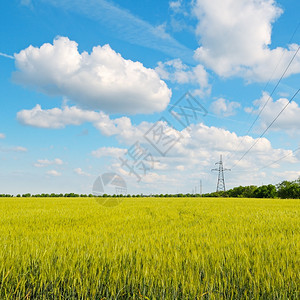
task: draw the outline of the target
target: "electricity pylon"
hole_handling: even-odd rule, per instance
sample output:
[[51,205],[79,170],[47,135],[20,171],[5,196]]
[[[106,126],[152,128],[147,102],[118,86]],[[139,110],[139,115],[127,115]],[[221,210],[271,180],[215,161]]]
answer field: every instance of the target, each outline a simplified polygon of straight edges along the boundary
[[222,191],[226,191],[225,187],[224,172],[225,171],[231,171],[231,169],[226,169],[223,167],[222,156],[221,154],[220,156],[220,161],[215,163],[217,165],[218,163],[219,167],[220,168],[213,169],[210,171],[218,171],[218,176],[217,187],[216,192]]

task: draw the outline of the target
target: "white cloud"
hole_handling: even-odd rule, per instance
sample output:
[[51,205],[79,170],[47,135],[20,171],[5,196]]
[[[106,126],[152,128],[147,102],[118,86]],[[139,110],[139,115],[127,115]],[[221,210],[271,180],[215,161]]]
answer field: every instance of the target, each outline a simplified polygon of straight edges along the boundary
[[[148,183],[153,182],[163,186],[171,178],[174,182],[173,186],[178,188],[182,185],[183,190],[191,182],[199,179],[200,174],[215,186],[215,174],[208,175],[209,171],[215,166],[215,162],[219,160],[220,153],[223,155],[225,167],[231,167],[236,164],[229,176],[229,186],[233,186],[239,184],[261,184],[261,178],[266,176],[265,171],[267,170],[272,172],[273,168],[261,170],[259,169],[283,157],[279,164],[294,164],[299,162],[299,159],[293,154],[292,150],[278,149],[273,147],[268,139],[264,138],[260,139],[257,143],[244,159],[239,162],[240,158],[257,140],[249,136],[238,136],[233,132],[224,129],[197,123],[181,131],[183,139],[174,145],[165,157],[160,156],[157,151],[147,145],[147,143],[141,139],[142,146],[148,148],[150,152],[154,157],[154,161],[157,161],[147,173],[148,175],[144,177],[143,170],[139,173],[142,177],[142,182]],[[118,148],[100,148],[92,154],[101,157],[107,155],[113,158],[113,162],[110,161],[110,165],[124,176],[127,175],[131,178],[138,179],[135,175],[129,176],[129,168],[125,166],[121,169],[121,164],[119,157],[125,154],[127,150]],[[252,175],[242,180],[239,172],[247,172]],[[128,131],[140,130],[139,125],[135,126],[132,125]],[[121,132],[115,134],[119,140]],[[198,175],[192,174],[196,169]],[[131,165],[130,160],[127,164]],[[230,160],[226,159],[230,156]],[[154,169],[157,173],[153,173]]]
[[46,167],[52,165],[63,165],[63,161],[61,159],[57,158],[55,158],[55,159],[51,161],[47,159],[38,159],[36,163],[34,163],[34,166],[37,167]]
[[[195,58],[221,76],[228,77],[228,76],[237,75],[253,81],[266,81],[273,75],[273,79],[280,77],[291,58],[297,49],[299,45],[292,44],[286,49],[278,47],[274,49],[270,49],[271,41],[272,23],[283,13],[282,9],[277,6],[275,0],[241,0],[237,1],[227,0],[196,0],[194,6],[194,12],[198,19],[197,33],[201,46],[195,51]],[[300,72],[300,57],[298,56],[287,73],[286,76]],[[280,60],[283,57],[279,66],[272,75],[276,65]]]
[[[265,107],[260,116],[261,126],[265,128],[273,121],[275,116],[277,116],[280,111],[286,106],[290,99],[285,98],[281,98],[275,101],[273,99],[268,93],[264,92],[261,98],[253,102],[254,106],[253,111],[254,114],[258,114],[261,110],[267,101],[268,101]],[[293,100],[286,108],[272,126],[269,130],[283,130],[287,131],[291,133],[296,133],[299,131],[300,123],[300,117],[299,119],[300,111],[300,106]]]
[[109,115],[105,115],[104,117],[94,123],[94,126],[103,134],[107,136],[110,136],[118,134],[122,132],[126,133],[128,129],[132,127],[131,120],[127,117],[123,117],[115,119],[110,119]]
[[[178,176],[182,176],[187,180],[192,180],[190,171],[197,169],[200,172],[206,172],[212,168],[218,159],[220,154],[224,154],[224,157],[236,153],[230,161],[231,165],[226,161],[227,168],[238,162],[242,155],[256,140],[250,136],[240,137],[233,132],[223,129],[198,123],[187,128],[179,133],[184,137],[168,152],[167,157],[160,157],[154,148],[149,148],[152,154],[158,162],[154,164],[154,170],[167,181],[171,173],[173,181],[182,184],[181,180]],[[154,123],[144,122],[136,125],[131,122],[130,118],[126,117],[111,119],[105,113],[88,114],[89,111],[75,110],[76,114],[81,116],[84,111],[88,117],[85,119],[90,121],[102,134],[109,136],[115,136],[120,143],[128,145],[128,148],[138,141],[145,146],[146,142],[143,136]],[[294,163],[299,161],[293,154],[291,150],[274,149],[268,139],[262,138],[244,159],[238,163],[236,169],[257,171],[254,177],[258,180],[262,172],[258,172],[259,168],[272,162],[284,156],[287,156],[279,163]],[[126,154],[127,148],[103,147],[91,152],[92,156],[100,158],[103,157],[110,157],[114,160],[110,165],[120,164],[119,158]],[[36,164],[45,165],[50,165],[50,160],[39,160]],[[232,173],[232,183],[235,179],[236,184],[242,184],[237,176]],[[153,174],[147,179],[147,183],[156,178]],[[168,134],[179,134],[173,128]],[[46,120],[48,115],[46,113],[43,118]],[[252,183],[254,181],[245,183],[245,184]],[[77,170],[79,174],[82,170]],[[273,113],[274,109],[270,108]],[[64,115],[60,115],[62,119]],[[231,111],[227,109],[226,112]]]
[[163,182],[167,180],[168,178],[168,176],[167,175],[163,175],[153,172],[148,172],[144,178],[143,179],[144,182],[146,183],[150,183],[152,184],[158,182]]
[[292,181],[298,179],[300,176],[300,171],[284,171],[282,172],[273,172],[274,175],[278,177],[278,181],[282,180],[283,177],[284,179],[285,180]]
[[127,149],[118,148],[114,147],[103,147],[96,150],[92,151],[92,153],[91,153],[93,156],[98,158],[103,157],[112,157],[117,158],[125,154],[127,150]]
[[290,93],[286,92],[278,92],[277,94],[281,97],[285,97],[286,98],[290,96]]
[[211,87],[209,83],[208,74],[202,65],[198,65],[195,67],[190,67],[182,63],[181,59],[176,59],[164,62],[158,62],[158,65],[155,70],[159,74],[162,79],[166,80],[170,80],[171,82],[175,82],[179,84],[195,84],[199,86],[198,92],[201,91],[201,95],[209,94],[211,90]]
[[[234,172],[238,170],[242,171],[247,170],[255,171],[259,174],[258,170],[262,167],[285,156],[286,156],[280,163],[296,163],[300,161],[293,155],[292,150],[277,149],[273,148],[269,140],[265,138],[260,139],[254,148],[239,162],[239,160],[245,152],[253,145],[256,140],[249,136],[238,136],[233,132],[221,128],[211,127],[202,124],[192,125],[190,135],[183,140],[183,143],[179,145],[176,150],[186,159],[186,163],[182,164],[188,169],[195,169],[195,166],[205,166],[206,171],[209,167],[213,167],[215,161],[219,160],[219,155],[222,154],[225,162],[226,167],[231,167],[236,164],[237,164],[233,171]],[[236,182],[238,182],[240,178],[233,174],[231,177],[235,177]],[[208,161],[208,166],[205,165]],[[230,157],[229,161],[226,159]]]
[[251,107],[245,107],[244,110],[245,112],[250,114],[251,113],[253,112],[253,108]]
[[85,172],[80,168],[75,168],[74,171],[76,174],[83,176],[91,176],[91,174]]
[[28,149],[24,147],[20,146],[14,146],[10,147],[0,147],[0,151],[3,152],[23,152],[23,153],[28,151]]
[[55,96],[64,96],[72,100],[81,106],[93,109],[99,109],[111,113],[149,113],[158,112],[164,110],[170,101],[171,91],[167,86],[159,77],[155,70],[146,68],[140,63],[125,59],[107,45],[94,47],[90,55],[87,52],[79,53],[77,43],[68,39],[67,37],[58,37],[52,44],[46,43],[39,48],[31,46],[17,54],[15,54],[16,66],[18,70],[14,74],[14,80],[26,86],[31,86],[47,94]]
[[180,0],[176,0],[178,1],[170,1],[169,3],[169,7],[174,10],[176,11],[181,8],[182,1]]
[[80,109],[75,106],[70,107],[66,106],[62,108],[55,108],[43,110],[40,105],[35,105],[37,106],[30,110],[23,110],[17,113],[17,119],[21,124],[43,128],[52,128],[54,129],[63,128],[68,125],[80,125],[85,122],[89,122],[104,135],[109,136],[117,136],[121,141],[126,142],[130,141],[131,142],[135,139],[141,138],[146,131],[151,125],[151,123],[143,122],[136,126],[131,123],[131,119],[127,117],[112,119],[109,116],[102,112],[98,112]]
[[61,7],[64,10],[70,10],[85,16],[94,20],[100,24],[100,28],[105,31],[107,29],[113,33],[114,37],[129,42],[130,44],[137,45],[160,51],[172,57],[180,57],[188,63],[193,63],[193,51],[177,41],[170,35],[164,31],[158,29],[151,24],[134,15],[129,11],[121,7],[122,3],[120,1],[116,6],[112,1],[100,0],[79,1],[59,0],[43,0],[57,7]]
[[56,177],[61,176],[61,173],[57,172],[59,171],[54,170],[50,170],[46,172],[46,174],[52,176]]
[[74,106],[70,107],[66,106],[61,109],[57,108],[43,110],[38,103],[33,109],[29,110],[22,110],[17,113],[17,120],[22,124],[36,127],[45,128],[63,128],[68,125],[79,125],[85,122],[94,122],[106,116],[104,113],[98,113],[93,111],[83,110]]
[[154,162],[150,161],[147,165],[147,167],[152,168],[155,170],[166,170],[168,169],[168,165],[165,163],[161,163],[160,161],[156,161]]
[[27,152],[28,151],[26,147],[18,146],[13,147],[9,148],[10,151],[17,152]]
[[236,102],[231,102],[223,98],[219,98],[218,100],[214,101],[211,105],[211,109],[215,114],[227,117],[230,116],[237,114],[235,110],[241,106],[240,103]]
[[[225,167],[232,168],[232,173],[227,175],[231,178],[231,183],[238,184],[259,184],[262,182],[254,182],[263,176],[263,172],[270,169],[259,170],[264,166],[284,157],[286,157],[280,161],[280,165],[289,163],[292,164],[299,163],[298,158],[293,154],[292,150],[278,149],[273,147],[270,141],[266,138],[260,139],[250,152],[240,161],[239,160],[242,156],[257,140],[249,136],[238,136],[233,132],[224,129],[211,126],[210,127],[203,124],[191,125],[191,130],[181,143],[176,146],[174,150],[178,153],[177,155],[182,157],[181,165],[185,166],[187,172],[193,170],[197,169],[205,171],[210,170],[218,160],[221,153],[225,163]],[[248,172],[252,176],[245,178],[245,182],[241,182],[240,174],[237,172]],[[180,165],[180,161],[177,157],[177,164]]]
[[192,4],[191,6],[190,1],[185,1],[179,0],[177,1],[171,1],[169,2],[170,14],[170,30],[171,28],[174,32],[178,32],[187,31],[189,32],[194,35],[195,29],[191,22],[191,18],[193,18],[193,14],[191,12]]
[[166,33],[166,22],[165,22],[161,24],[156,26],[156,27],[153,28],[153,31],[156,32],[157,35],[163,38],[168,38],[169,34],[168,36],[168,33]]
[[0,52],[0,56],[12,59],[15,59],[14,56],[13,56]]
[[[169,128],[168,134],[177,136],[181,134],[183,138],[177,143],[173,147],[165,158],[158,156],[159,164],[156,164],[154,169],[165,170],[174,170],[186,171],[191,170],[198,166],[201,168],[210,168],[221,153],[225,156],[230,156],[234,153],[235,154],[231,160],[232,165],[238,162],[239,158],[253,145],[256,140],[250,136],[238,136],[233,132],[212,126],[207,126],[202,123],[197,123],[179,132],[174,129]],[[262,138],[242,161],[238,163],[238,167],[243,169],[248,168],[256,169],[255,167],[259,168],[288,154],[288,156],[282,161],[294,163],[295,159],[290,150],[274,149],[268,139]],[[116,130],[111,130],[120,142],[131,146],[138,140],[142,145],[147,147],[147,143],[143,136],[153,124],[144,122],[138,125],[134,125],[129,122],[125,127],[117,127]],[[126,149],[110,147],[103,147],[92,152],[92,156],[99,157],[109,156],[117,159],[126,153]],[[150,147],[149,149],[154,156],[158,155],[157,151]]]
[[4,139],[6,137],[5,134],[1,133],[0,134],[0,139]]
[[177,168],[176,169],[180,171],[184,171],[185,169],[184,165],[179,165],[175,167]]
[[[252,146],[255,141],[251,136],[239,137],[234,133],[217,127],[209,127],[201,123],[192,126],[180,132],[184,138],[174,146],[165,158],[158,157],[159,163],[155,164],[154,168],[160,172],[183,172],[185,176],[190,176],[188,172],[195,169],[204,170],[210,169],[221,153],[227,155],[236,154],[231,161],[232,165],[237,162],[244,152]],[[67,111],[73,111],[77,113],[72,117],[75,121],[75,115],[88,116],[83,119],[89,121],[103,134],[109,136],[115,136],[120,143],[131,146],[138,141],[145,144],[146,142],[143,136],[153,124],[149,122],[143,122],[137,125],[131,123],[130,118],[126,117],[111,119],[106,114],[102,113],[89,114],[89,111],[85,111],[68,108]],[[272,148],[270,141],[263,137],[250,152],[237,166],[243,170],[248,169],[257,169],[269,163],[286,155],[288,155],[281,163],[293,163],[298,161],[290,150],[276,149]],[[111,157],[116,160],[125,154],[128,149],[109,147],[103,147],[91,152],[92,156],[97,157]],[[228,114],[231,110],[228,106],[228,102],[225,101],[226,109],[219,110]],[[173,128],[168,134],[179,134]],[[44,121],[50,124],[47,120],[47,112],[43,116]],[[45,160],[36,163],[39,164],[50,164]],[[152,154],[157,155],[154,149],[151,148]],[[62,119],[64,119],[64,114],[59,114]],[[274,114],[274,108],[269,108]],[[56,122],[51,123],[56,125]]]
[[[198,123],[200,124],[193,125],[188,129],[183,130],[184,138],[182,143],[178,145],[178,150],[182,151],[182,152],[191,150],[196,151],[194,155],[197,155],[197,149],[201,149],[205,152],[207,148],[208,153],[215,151],[221,151],[229,153],[235,151],[238,144],[243,140],[243,142],[238,152],[242,153],[248,149],[250,145],[254,144],[255,139],[249,136],[241,137],[237,136],[234,132],[231,132],[222,128],[211,126],[207,126],[202,123]],[[268,151],[272,149],[270,141],[265,138],[262,138],[253,149],[253,152],[264,152]]]
[[132,124],[130,118],[126,117],[119,118],[115,119],[111,119],[108,116],[100,121],[93,124],[95,128],[96,128],[103,134],[107,136],[116,136],[119,141],[128,145],[133,143],[139,140],[143,140],[143,136],[147,131],[153,124],[148,122],[142,122],[137,125]]

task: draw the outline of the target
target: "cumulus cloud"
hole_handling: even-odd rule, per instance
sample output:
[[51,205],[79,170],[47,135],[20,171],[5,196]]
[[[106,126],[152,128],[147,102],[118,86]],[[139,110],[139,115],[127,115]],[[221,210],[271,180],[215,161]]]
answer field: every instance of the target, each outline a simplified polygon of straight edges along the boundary
[[46,172],[46,174],[52,176],[56,177],[61,176],[61,173],[57,172],[59,171],[54,170],[50,170]]
[[29,110],[22,110],[17,113],[17,120],[21,123],[25,125],[42,128],[52,128],[56,129],[59,128],[63,128],[68,125],[79,125],[85,122],[94,122],[100,119],[106,115],[102,112],[98,113],[93,111],[83,110],[74,106],[70,107],[66,106],[62,108],[55,108],[43,110],[38,103],[33,109]]
[[118,148],[114,147],[102,147],[98,149],[93,151],[92,152],[91,154],[95,157],[99,158],[102,157],[116,157],[116,158],[121,156],[125,154],[127,150],[127,149]]
[[0,139],[4,139],[6,137],[5,134],[1,133],[0,134]]
[[[160,165],[165,167],[159,169],[168,169],[166,165],[175,165],[177,170],[187,170],[190,168],[195,168],[195,164],[200,164],[203,166],[209,166],[214,164],[214,160],[219,158],[219,155],[223,153],[226,156],[235,152],[236,156],[232,161],[233,165],[238,159],[257,140],[250,136],[239,136],[235,133],[224,129],[212,126],[208,126],[202,123],[197,124],[193,124],[187,128],[179,132],[183,136],[172,148],[166,157],[159,157]],[[244,167],[249,165],[257,167],[277,159],[284,155],[288,155],[285,160],[294,162],[294,158],[288,157],[292,150],[274,149],[267,138],[261,138],[246,158],[247,163]],[[126,149],[111,147],[103,147],[91,153],[97,157],[109,156],[118,158],[122,154],[126,153]],[[128,130],[135,131],[140,126],[133,126]],[[153,155],[158,156],[160,154],[152,149]],[[147,143],[144,139],[143,146]],[[176,130],[172,128],[173,132]]]
[[300,176],[300,171],[285,171],[281,172],[274,172],[274,174],[279,180],[277,181],[282,180],[283,177],[285,181],[286,180],[291,181],[298,179]]
[[132,127],[131,119],[127,117],[123,117],[114,119],[112,119],[107,115],[104,116],[104,117],[95,122],[94,123],[95,128],[96,128],[103,134],[107,136],[118,135],[122,135],[122,133],[127,134]]
[[[178,170],[183,171],[182,165],[186,171],[198,164],[209,167],[221,153],[229,155],[236,151],[236,159],[231,161],[233,165],[243,153],[250,148],[255,141],[251,136],[240,137],[233,133],[221,128],[207,126],[202,123],[195,124],[190,126],[184,130],[178,132],[173,128],[168,128],[168,125],[160,121],[168,135],[178,137],[180,134],[182,137],[179,142],[175,144],[168,154],[168,158],[164,158],[156,167],[161,170],[166,170],[175,163],[174,170]],[[124,117],[112,119],[106,114],[87,111],[74,107],[65,107],[62,109],[41,110],[42,117],[35,118],[35,113],[29,124],[38,124],[38,120],[43,119],[44,124],[49,124],[46,126],[56,126],[62,122],[64,126],[71,124],[77,125],[84,121],[91,122],[103,135],[110,136],[115,136],[120,143],[130,146],[139,141],[142,143],[148,143],[144,137],[145,133],[155,124],[150,122],[142,122],[136,125],[132,123],[130,118]],[[290,153],[280,149],[273,149],[268,139],[262,138],[251,151],[244,161],[239,163],[239,167],[247,168],[268,163]],[[117,158],[125,154],[128,149],[109,147],[103,147],[91,152],[92,156],[97,157],[112,157]],[[233,109],[237,108],[237,104],[224,100],[218,99],[214,105],[219,104],[218,112],[229,115],[233,113]],[[36,164],[41,166],[50,165],[54,163],[59,164],[57,160],[52,161],[46,160],[39,160]],[[292,117],[288,116],[287,119],[297,122],[297,118],[299,107],[297,107]],[[53,111],[58,111],[59,120],[53,119]],[[273,118],[275,108],[271,107],[265,110],[267,114],[271,110]],[[257,107],[264,103],[264,100],[258,100],[254,103]],[[287,157],[284,161],[288,161],[293,158],[293,155]],[[286,99],[282,102],[280,107],[286,103]],[[150,151],[155,151],[152,147]],[[75,119],[79,116],[78,120]]]
[[14,146],[10,147],[0,147],[0,151],[3,152],[22,152],[20,153],[24,152],[23,153],[28,151],[29,150],[25,147],[19,146]]
[[80,168],[75,168],[74,171],[75,173],[81,176],[92,176],[90,174],[85,172]]
[[9,151],[18,152],[26,152],[29,150],[25,147],[19,146],[15,146],[7,149],[9,149]]
[[[273,79],[280,77],[284,69],[295,53],[299,46],[295,44],[289,45],[287,49],[279,47],[270,49],[271,41],[272,23],[283,13],[282,9],[277,6],[275,0],[242,0],[238,1],[226,0],[196,0],[194,3],[194,12],[198,20],[197,33],[201,46],[195,51],[195,58],[221,76],[228,77],[228,76],[237,75],[253,81],[266,81],[273,75]],[[286,76],[300,72],[300,57],[298,56],[291,67],[286,74]],[[281,63],[273,74],[274,69],[280,60]]]
[[[187,186],[193,182],[198,182],[199,178],[204,178],[206,183],[215,186],[216,177],[208,172],[214,167],[215,162],[219,160],[220,154],[223,154],[225,167],[231,167],[236,164],[232,171],[228,176],[231,180],[228,180],[229,186],[233,186],[237,184],[261,184],[261,178],[267,175],[264,171],[273,172],[272,166],[268,169],[260,170],[262,167],[272,163],[276,160],[280,159],[280,164],[291,164],[298,163],[299,159],[293,154],[292,150],[278,149],[273,147],[268,139],[264,138],[260,139],[257,143],[244,159],[239,162],[240,157],[257,141],[253,137],[247,136],[239,136],[235,133],[224,129],[211,126],[207,126],[202,123],[194,124],[179,133],[184,137],[174,145],[165,157],[161,156],[156,150],[152,148],[144,141],[141,147],[146,147],[154,157],[155,164],[144,175],[144,171],[136,168],[133,170],[142,177],[142,181],[146,184],[150,182],[154,182],[163,189],[165,184],[171,178],[173,181],[172,186],[185,190]],[[107,155],[114,159],[110,166],[114,166],[115,170],[124,176],[127,175],[131,178],[138,180],[138,176],[133,172],[129,175],[130,171],[129,167],[122,165],[119,157],[126,153],[126,150],[118,148],[109,148],[108,152],[106,148],[99,148],[93,155],[97,154],[101,157]],[[246,172],[251,173],[251,176],[241,180],[239,172]],[[135,166],[135,162],[126,156],[125,159],[129,159],[128,166]],[[230,160],[226,159],[230,156]],[[159,176],[152,176],[156,174]]]
[[94,47],[90,54],[86,52],[79,53],[77,43],[68,39],[67,37],[60,37],[54,40],[53,44],[45,43],[39,48],[31,46],[15,55],[16,66],[18,70],[15,72],[13,77],[15,81],[21,84],[32,87],[49,95],[56,96],[64,96],[81,106],[91,109],[99,109],[109,113],[127,113],[131,114],[140,113],[150,113],[162,111],[166,108],[170,100],[171,95],[171,91],[164,82],[159,77],[155,70],[145,67],[139,62],[124,59],[120,54],[116,52],[108,45]]
[[[267,101],[267,103],[260,116],[261,125],[264,129],[271,123],[276,115],[286,106],[290,99],[284,98],[280,98],[274,101],[274,100],[268,93],[264,92],[261,98],[253,102],[254,106],[252,109],[254,114],[258,114],[261,110],[265,104]],[[299,131],[300,123],[300,117],[299,119],[300,111],[300,107],[295,101],[291,101],[291,102],[282,113],[269,130],[284,130],[289,132],[294,133]]]
[[231,116],[236,114],[236,109],[240,107],[241,106],[240,103],[236,102],[231,102],[223,98],[219,98],[219,99],[213,102],[210,107],[213,112],[218,115],[224,116],[226,117]]
[[[173,147],[166,158],[159,158],[159,164],[156,164],[156,169],[163,171],[173,170],[183,172],[188,172],[196,167],[203,168],[210,168],[222,152],[226,156],[235,153],[235,157],[231,160],[232,164],[236,163],[243,153],[249,149],[256,140],[250,136],[240,137],[234,133],[221,128],[207,126],[202,123],[198,123],[190,126],[184,130],[178,132],[173,128],[168,129],[168,125],[164,124],[165,131],[171,136],[182,136],[179,142],[175,143]],[[65,108],[61,110],[58,109],[60,118],[66,121],[62,124],[67,125],[67,120],[72,120],[72,124],[80,124],[76,120],[76,116],[85,116],[81,121],[88,121],[103,134],[107,136],[115,136],[119,142],[129,147],[138,141],[142,143],[148,144],[143,135],[155,124],[150,122],[142,122],[139,124],[133,124],[130,118],[126,117],[111,119],[108,115],[79,109]],[[268,139],[262,138],[242,161],[238,165],[239,168],[258,168],[286,155],[288,156],[281,162],[294,162],[295,158],[293,154],[290,150],[274,149]],[[117,159],[126,153],[127,149],[110,147],[103,147],[91,152],[92,156],[97,157],[112,157]],[[227,114],[232,113],[234,105],[227,101],[218,101],[227,107],[218,108],[220,113]],[[52,110],[42,110],[44,122],[51,125],[57,124],[57,121],[51,121],[47,120],[48,116],[52,117]],[[294,115],[286,117],[287,120],[293,120],[298,123],[297,117],[299,108],[296,103],[291,104],[296,105],[295,112],[291,111],[289,113]],[[75,112],[74,116],[69,115],[69,118],[64,118],[63,111]],[[51,161],[41,160],[36,164],[45,165],[50,165]],[[266,113],[272,112],[272,119],[273,117],[275,108],[271,107],[266,109]],[[264,103],[264,100],[257,100],[255,104],[257,108]],[[280,108],[286,103],[287,99],[278,102],[276,105],[281,105]],[[158,155],[155,149],[150,147],[153,155]],[[36,123],[33,118],[30,123]],[[262,118],[268,116],[263,114]],[[300,125],[295,124],[295,128]],[[271,100],[270,105],[274,104]]]
[[182,62],[180,59],[176,59],[163,62],[158,62],[158,65],[155,70],[159,74],[162,79],[167,80],[180,84],[193,84],[199,86],[198,94],[202,96],[210,93],[211,89],[209,82],[208,74],[202,65],[198,65],[195,67],[191,67],[184,64]]
[[[170,152],[170,156],[176,156],[176,166],[184,165],[186,171],[198,169],[205,171],[209,170],[219,158],[222,153],[226,167],[230,168],[235,165],[233,172],[237,170],[254,170],[258,172],[260,168],[277,160],[285,156],[281,163],[295,163],[299,161],[293,154],[292,150],[278,149],[273,147],[270,141],[266,138],[260,139],[250,152],[245,156],[243,160],[239,161],[242,155],[258,140],[250,136],[239,136],[235,133],[224,129],[199,123],[191,125],[189,129],[185,129],[182,133],[184,137],[181,142],[176,144]],[[234,175],[237,182],[239,178]],[[226,159],[230,157],[229,161]]]
[[34,166],[37,167],[41,168],[42,167],[46,167],[50,165],[63,165],[63,161],[61,159],[57,158],[56,158],[55,159],[51,161],[52,160],[44,159],[38,159],[36,163],[34,163]]
[[85,122],[89,122],[105,136],[117,136],[119,140],[126,143],[129,141],[131,142],[135,139],[141,138],[151,125],[151,123],[143,122],[136,126],[132,125],[131,119],[127,117],[123,117],[112,119],[105,113],[81,109],[75,106],[70,107],[66,106],[62,108],[42,109],[40,105],[36,105],[32,110],[23,110],[17,113],[17,120],[22,124],[35,127],[57,129],[66,127],[68,125],[80,125]]

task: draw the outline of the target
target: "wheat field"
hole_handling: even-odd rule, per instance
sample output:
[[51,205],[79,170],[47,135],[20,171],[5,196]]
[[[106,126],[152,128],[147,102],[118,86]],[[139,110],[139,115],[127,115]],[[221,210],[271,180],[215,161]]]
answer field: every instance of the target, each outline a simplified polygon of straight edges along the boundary
[[116,207],[106,207],[98,203],[95,198],[0,198],[0,299],[299,299],[300,277],[300,200],[259,199],[185,198],[126,198]]

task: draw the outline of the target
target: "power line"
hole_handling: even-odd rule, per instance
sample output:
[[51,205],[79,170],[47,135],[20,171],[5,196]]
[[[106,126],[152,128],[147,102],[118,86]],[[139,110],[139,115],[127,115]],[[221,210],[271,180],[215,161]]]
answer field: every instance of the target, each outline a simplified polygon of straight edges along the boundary
[[300,26],[300,20],[298,24],[296,27],[296,28],[293,33],[288,43],[291,43],[294,37]]
[[[300,47],[300,45],[292,58],[289,63],[279,80],[269,96],[267,100],[264,105],[255,119],[252,123],[250,127],[236,148],[233,153],[233,155],[230,155],[228,159],[234,157],[241,145],[244,141],[245,138],[250,132],[256,122],[269,101],[280,83],[282,79],[286,73],[297,54],[299,50]],[[281,56],[268,81],[263,90],[265,90],[269,84],[275,73],[277,69],[285,54],[285,52],[283,52]],[[288,42],[289,45],[292,41],[294,37],[300,26],[300,22],[299,22],[296,27],[293,33]],[[227,157],[226,155],[225,160]]]
[[291,152],[271,162],[266,165],[265,165],[258,169],[252,169],[254,168],[243,170],[231,170],[235,173],[244,173],[246,171],[248,173],[257,173],[257,172],[269,167],[270,166],[276,163],[293,154],[300,150],[300,147],[298,147]]
[[269,163],[258,169],[254,169],[253,171],[253,168],[244,170],[231,170],[235,173],[245,173],[245,170],[248,173],[256,173],[276,163],[293,154],[300,150],[300,147],[298,147],[291,152],[283,156],[278,159],[275,160],[270,163]]
[[242,156],[233,166],[232,168],[233,168],[247,155],[250,151],[258,142],[264,135],[268,130],[274,123],[282,113],[292,101],[297,95],[299,93],[300,89],[300,87],[295,94],[293,96],[283,108],[277,115],[269,125],[263,132],[259,137],[259,138],[255,140],[255,141],[252,145]]
[[258,171],[259,171],[268,167],[280,161],[294,153],[300,150],[300,147],[297,148],[290,153],[289,153],[286,155],[272,162],[267,165],[264,166],[257,170]]
[[[244,142],[245,137],[249,134],[252,129],[254,125],[257,121],[263,111],[270,100],[275,91],[279,85],[281,81],[285,75],[292,63],[299,51],[300,47],[300,46],[299,46],[289,63],[283,73],[275,86],[269,96],[267,100],[264,104],[262,108],[260,110],[254,121],[252,123],[244,136],[237,147],[234,151],[235,152],[239,149],[240,145]],[[283,54],[278,64],[279,64],[284,54]],[[278,65],[277,65],[274,71],[275,72],[277,68]],[[228,157],[230,158],[234,157],[232,156]],[[268,84],[270,81],[269,79],[269,81]]]
[[282,75],[273,89],[267,100],[257,116],[254,121],[251,125],[249,129],[246,134],[248,134],[253,127],[256,122],[261,114],[262,112],[265,108],[267,104],[270,100],[273,94],[277,88],[280,83],[282,79],[285,75],[290,66],[298,53],[300,48],[300,46],[299,46],[289,63]]

